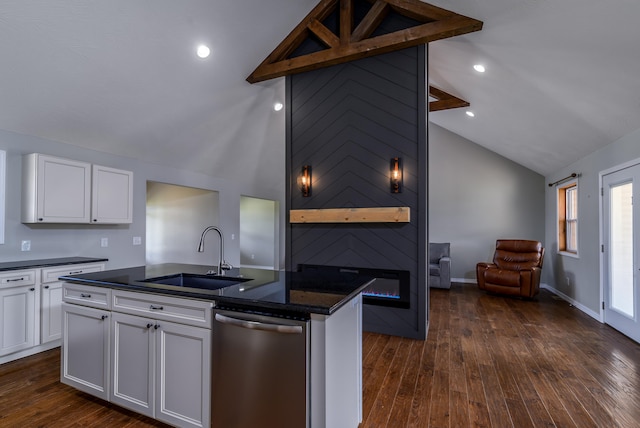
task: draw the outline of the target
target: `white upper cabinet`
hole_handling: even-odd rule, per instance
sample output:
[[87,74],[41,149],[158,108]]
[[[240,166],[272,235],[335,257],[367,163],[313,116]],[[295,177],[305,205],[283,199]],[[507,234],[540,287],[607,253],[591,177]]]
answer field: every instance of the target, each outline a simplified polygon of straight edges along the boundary
[[117,224],[132,223],[132,218],[133,172],[122,170],[97,165],[93,165],[92,184],[92,202],[91,215],[93,223],[112,223]]
[[34,153],[23,156],[22,184],[23,188],[22,203],[22,223],[103,223],[120,224],[132,222],[133,172],[125,171],[47,155]]
[[22,223],[88,223],[90,218],[91,172],[91,164],[39,154],[31,154],[23,156],[23,168]]

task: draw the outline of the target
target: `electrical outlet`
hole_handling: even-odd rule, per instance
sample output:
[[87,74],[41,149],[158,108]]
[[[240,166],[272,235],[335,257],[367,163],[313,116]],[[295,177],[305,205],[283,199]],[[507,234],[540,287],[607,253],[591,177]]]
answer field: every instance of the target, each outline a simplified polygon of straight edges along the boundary
[[133,237],[133,245],[141,245],[141,237],[135,236],[137,237]]
[[101,238],[101,239],[100,243],[101,247],[108,247],[108,238],[104,237],[106,238]]
[[21,251],[30,251],[31,245],[31,241],[29,240],[23,240],[21,243]]

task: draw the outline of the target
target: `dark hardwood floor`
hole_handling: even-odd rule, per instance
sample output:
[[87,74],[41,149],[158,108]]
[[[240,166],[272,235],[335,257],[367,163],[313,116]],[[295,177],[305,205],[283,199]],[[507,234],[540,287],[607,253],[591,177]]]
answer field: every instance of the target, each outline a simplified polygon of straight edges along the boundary
[[[544,290],[535,301],[526,301],[482,294],[475,286],[454,284],[451,290],[432,290],[429,337],[425,342],[369,333],[364,334],[363,401],[364,420],[360,428],[433,427],[620,427],[625,428],[640,427],[640,345],[596,321]],[[0,366],[0,427],[164,427],[164,425],[91,397],[59,383],[59,350],[53,350]]]

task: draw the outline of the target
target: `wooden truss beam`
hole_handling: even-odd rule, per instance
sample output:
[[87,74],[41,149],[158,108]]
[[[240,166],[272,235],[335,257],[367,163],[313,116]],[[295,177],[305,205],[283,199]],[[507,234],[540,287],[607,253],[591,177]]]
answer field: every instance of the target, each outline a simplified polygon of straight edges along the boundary
[[437,100],[429,102],[429,111],[431,112],[449,109],[459,108],[466,107],[470,105],[470,103],[464,100],[435,87],[429,85],[429,95]]
[[[354,29],[354,0],[322,0],[294,29],[254,71],[247,79],[250,84],[292,74],[308,71],[423,44],[438,40],[481,30],[483,22],[416,0],[370,0],[373,4],[366,16]],[[389,33],[370,37],[391,11],[418,21],[419,25]],[[312,35],[327,48],[319,51],[295,57],[290,57],[301,44]],[[334,12],[338,12],[339,20],[337,35],[321,23]]]

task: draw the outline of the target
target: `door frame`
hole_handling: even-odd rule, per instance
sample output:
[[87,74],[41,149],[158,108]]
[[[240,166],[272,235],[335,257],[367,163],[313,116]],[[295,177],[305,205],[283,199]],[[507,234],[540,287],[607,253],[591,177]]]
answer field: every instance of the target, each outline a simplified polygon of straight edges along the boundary
[[599,265],[600,277],[600,293],[599,316],[599,320],[601,323],[605,323],[605,317],[604,300],[605,292],[604,288],[605,284],[605,265],[606,261],[604,255],[603,247],[605,244],[605,228],[608,226],[604,224],[605,217],[604,214],[604,186],[603,181],[605,176],[640,164],[640,157],[632,160],[619,164],[599,172],[598,182],[599,192],[599,238],[600,246],[599,257],[600,261]]

